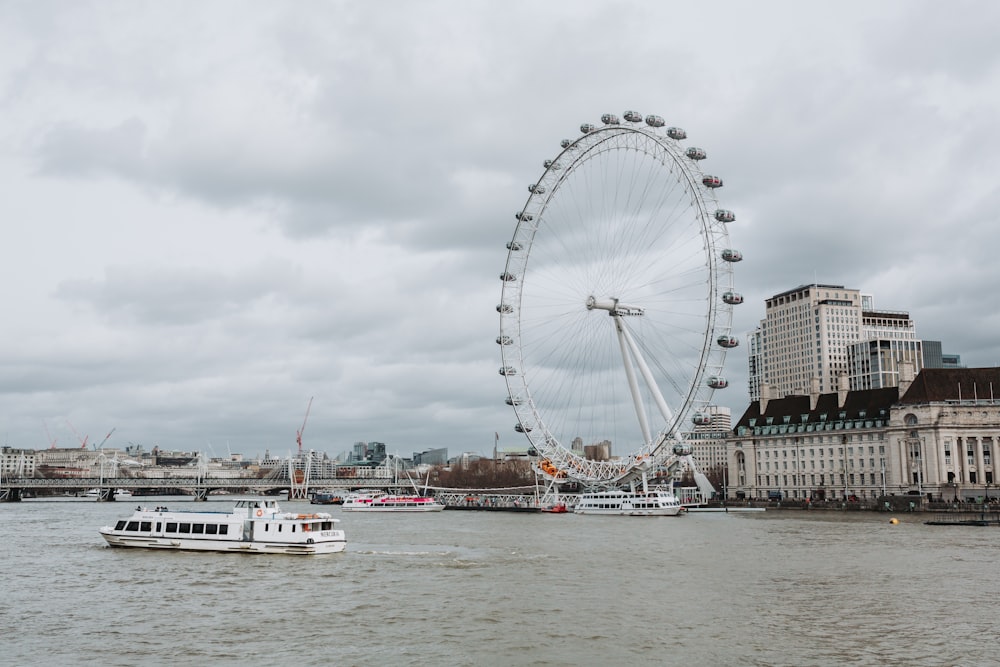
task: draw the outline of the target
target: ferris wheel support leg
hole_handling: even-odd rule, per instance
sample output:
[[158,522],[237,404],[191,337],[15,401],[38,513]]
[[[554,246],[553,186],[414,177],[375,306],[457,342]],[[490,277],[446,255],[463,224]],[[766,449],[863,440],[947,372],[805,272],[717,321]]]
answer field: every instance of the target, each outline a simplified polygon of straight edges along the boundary
[[[626,342],[637,364],[645,382],[651,394],[665,421],[669,424],[673,419],[672,412],[667,404],[660,391],[650,370],[628,330],[624,327],[624,323],[619,323],[620,336],[624,336]],[[651,443],[651,440],[647,437],[647,443]],[[616,318],[617,322],[621,318]]]
[[630,338],[619,316],[612,314],[618,336],[628,383],[644,440],[644,445],[648,447],[651,443],[651,433],[647,416],[643,406],[633,363],[634,355],[634,347],[630,343]]

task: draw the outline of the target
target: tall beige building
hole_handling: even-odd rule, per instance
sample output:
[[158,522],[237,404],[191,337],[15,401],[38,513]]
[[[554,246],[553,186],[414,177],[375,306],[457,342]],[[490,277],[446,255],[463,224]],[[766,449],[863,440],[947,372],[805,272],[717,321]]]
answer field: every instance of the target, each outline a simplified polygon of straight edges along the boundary
[[[837,391],[837,376],[849,373],[848,348],[862,339],[863,297],[859,290],[846,288],[841,285],[812,284],[800,286],[766,299],[765,317],[750,339],[750,370],[749,391],[751,401],[760,400],[763,387],[770,387],[771,398],[793,395],[803,395],[814,389],[824,393]],[[813,377],[819,380],[818,388],[811,387]],[[870,298],[865,296],[865,302],[870,304]]]
[[749,340],[749,392],[751,400],[798,395],[814,392],[827,393],[839,389],[838,376],[847,376],[850,390],[872,389],[898,386],[901,364],[908,363],[912,371],[918,372],[924,367],[921,342],[917,337],[913,321],[907,312],[874,310],[872,296],[837,285],[812,284],[801,286],[766,299],[766,316]]

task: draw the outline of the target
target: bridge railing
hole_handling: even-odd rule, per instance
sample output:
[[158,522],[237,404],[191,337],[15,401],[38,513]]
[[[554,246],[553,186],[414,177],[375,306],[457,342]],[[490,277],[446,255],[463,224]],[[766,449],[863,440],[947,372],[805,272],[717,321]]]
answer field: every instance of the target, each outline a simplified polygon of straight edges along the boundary
[[[3,488],[26,489],[61,489],[65,490],[98,488],[135,489],[167,489],[190,488],[226,489],[264,489],[285,488],[291,485],[289,480],[248,478],[176,477],[154,478],[15,478],[5,477],[0,484]],[[397,485],[390,480],[346,478],[331,478],[309,480],[309,489],[327,489],[385,488]]]

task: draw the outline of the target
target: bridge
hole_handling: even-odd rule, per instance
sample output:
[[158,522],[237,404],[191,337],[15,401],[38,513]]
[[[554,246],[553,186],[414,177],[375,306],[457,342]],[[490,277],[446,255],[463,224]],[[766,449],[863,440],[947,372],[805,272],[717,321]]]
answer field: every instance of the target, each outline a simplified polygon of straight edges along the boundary
[[286,478],[215,478],[206,476],[153,478],[117,477],[78,478],[18,478],[5,476],[0,484],[0,502],[16,502],[27,496],[42,491],[48,494],[66,495],[98,489],[98,501],[113,501],[116,490],[139,491],[148,495],[193,495],[196,500],[205,500],[212,491],[236,494],[242,493],[273,494],[288,490],[290,499],[308,499],[309,488],[350,491],[361,488],[386,489],[400,487],[399,482],[388,478],[313,478],[304,483],[298,483]]

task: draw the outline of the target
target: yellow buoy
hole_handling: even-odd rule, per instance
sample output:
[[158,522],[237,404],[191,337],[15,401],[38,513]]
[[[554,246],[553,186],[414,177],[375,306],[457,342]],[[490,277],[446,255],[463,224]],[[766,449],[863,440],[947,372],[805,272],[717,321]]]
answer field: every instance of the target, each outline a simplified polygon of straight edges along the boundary
[[891,518],[888,522],[892,525],[897,525],[899,522],[900,521],[896,518]]

